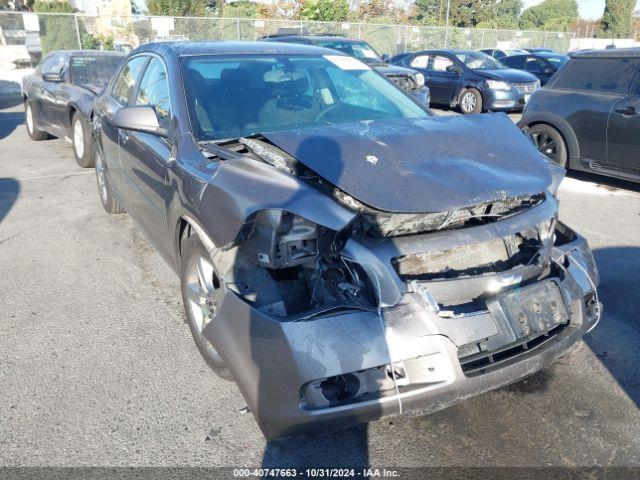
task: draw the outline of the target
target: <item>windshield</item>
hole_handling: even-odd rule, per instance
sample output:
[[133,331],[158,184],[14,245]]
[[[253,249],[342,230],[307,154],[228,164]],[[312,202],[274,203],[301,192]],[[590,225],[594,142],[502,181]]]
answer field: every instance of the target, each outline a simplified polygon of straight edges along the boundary
[[183,61],[183,75],[188,108],[194,135],[199,140],[211,140],[236,138],[262,132],[293,129],[301,127],[391,118],[428,117],[429,113],[368,66],[354,58],[341,55],[309,56],[275,56],[256,56],[214,57],[185,57]]
[[506,67],[497,60],[481,52],[467,52],[463,53],[457,53],[456,57],[470,69],[473,70],[497,70],[506,69]]
[[383,63],[382,60],[378,54],[369,44],[364,41],[360,42],[332,40],[316,42],[315,44],[322,47],[337,50],[361,60],[366,63]]
[[102,85],[106,85],[111,77],[115,72],[122,61],[122,57],[114,56],[82,56],[72,57],[70,63],[72,84],[80,85],[95,84]]

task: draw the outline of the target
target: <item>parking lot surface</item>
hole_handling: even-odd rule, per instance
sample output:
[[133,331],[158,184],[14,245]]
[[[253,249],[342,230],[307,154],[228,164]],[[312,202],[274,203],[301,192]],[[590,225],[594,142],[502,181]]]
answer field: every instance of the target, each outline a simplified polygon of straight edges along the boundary
[[234,383],[216,378],[201,359],[184,319],[178,281],[126,215],[107,216],[100,205],[93,171],[80,169],[74,162],[70,145],[63,140],[29,141],[25,128],[22,105],[0,109],[0,465],[123,466],[196,465],[205,466],[533,466],[640,465],[640,326],[637,315],[640,299],[640,188],[615,182],[599,187],[592,178],[568,178],[560,190],[562,219],[589,239],[603,278],[599,296],[606,309],[600,325],[558,363],[528,379],[428,416],[401,417],[319,436],[266,443]]

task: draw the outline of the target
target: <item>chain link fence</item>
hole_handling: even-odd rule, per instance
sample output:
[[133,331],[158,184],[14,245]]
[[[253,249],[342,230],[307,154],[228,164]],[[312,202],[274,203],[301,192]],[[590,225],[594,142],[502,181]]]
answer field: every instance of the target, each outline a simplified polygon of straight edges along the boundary
[[473,49],[487,48],[550,47],[562,52],[568,50],[573,33],[509,30],[474,29],[342,22],[328,22],[202,17],[182,17],[90,16],[82,14],[46,14],[7,12],[0,12],[0,46],[25,46],[32,61],[52,50],[67,49],[102,48],[127,51],[141,44],[157,41],[178,40],[256,40],[266,35],[275,34],[285,29],[291,32],[316,34],[323,33],[341,35],[366,40],[382,54],[393,55],[399,53],[429,48],[450,48]]

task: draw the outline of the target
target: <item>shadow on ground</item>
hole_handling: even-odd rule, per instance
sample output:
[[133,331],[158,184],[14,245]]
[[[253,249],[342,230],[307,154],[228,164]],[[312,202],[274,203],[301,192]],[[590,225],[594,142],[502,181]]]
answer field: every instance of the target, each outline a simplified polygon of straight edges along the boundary
[[[1,223],[15,204],[20,193],[21,188],[19,181],[13,178],[0,178],[0,223]],[[0,244],[4,243],[7,239],[0,236]]]
[[602,363],[634,402],[640,407],[640,371],[637,367],[640,363],[640,323],[637,318],[640,304],[640,248],[632,247],[599,248],[593,251],[601,278],[599,297],[604,306],[604,314],[600,323],[592,332],[586,335],[585,341]]

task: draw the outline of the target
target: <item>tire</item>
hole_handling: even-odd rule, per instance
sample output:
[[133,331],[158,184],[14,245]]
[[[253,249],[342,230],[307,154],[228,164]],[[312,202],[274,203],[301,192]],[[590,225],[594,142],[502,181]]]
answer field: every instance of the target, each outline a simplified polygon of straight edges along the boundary
[[477,89],[472,88],[468,88],[463,90],[460,96],[458,104],[460,111],[464,114],[468,114],[481,113],[483,109],[483,102],[481,94]]
[[93,150],[93,144],[91,128],[89,124],[85,119],[81,113],[76,111],[73,116],[71,125],[72,129],[72,139],[74,156],[78,165],[84,168],[90,168],[95,166],[95,158]]
[[224,289],[224,283],[219,278],[209,254],[196,234],[184,239],[182,246],[182,256],[180,277],[182,295],[187,321],[197,347],[208,366],[220,377],[230,381],[233,377],[227,365],[218,351],[202,334],[202,330],[212,319],[218,306],[215,303],[215,293],[220,293],[220,289]]
[[114,194],[112,190],[102,155],[96,148],[95,151],[95,169],[98,188],[101,202],[106,212],[112,214],[117,214],[126,212],[125,208]]
[[538,124],[526,129],[526,132],[536,148],[547,157],[562,167],[566,168],[568,157],[568,150],[564,139],[558,130],[547,124]]
[[25,120],[28,136],[34,141],[39,141],[46,140],[52,137],[46,132],[38,128],[38,123],[36,114],[33,111],[31,105],[30,100],[26,99],[25,102]]

